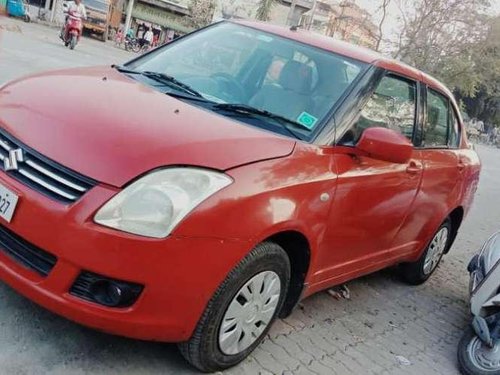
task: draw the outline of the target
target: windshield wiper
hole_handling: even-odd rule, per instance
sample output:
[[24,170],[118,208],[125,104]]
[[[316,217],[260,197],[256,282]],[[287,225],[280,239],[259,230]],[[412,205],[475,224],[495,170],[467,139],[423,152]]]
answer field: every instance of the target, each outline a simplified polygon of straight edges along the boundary
[[174,77],[167,74],[163,73],[148,71],[144,71],[140,73],[147,77],[159,81],[157,82],[172,84],[180,88],[185,92],[191,95],[199,98],[203,98],[203,95],[194,89],[190,86],[178,80]]
[[255,115],[274,120],[279,124],[290,134],[294,137],[300,140],[304,139],[290,129],[290,126],[310,131],[310,129],[303,125],[295,121],[289,119],[285,117],[265,110],[261,110],[257,108],[248,105],[242,104],[237,104],[223,103],[214,105],[213,108],[217,110],[232,112],[239,114],[246,115]]
[[179,88],[186,93],[198,98],[204,98],[203,95],[188,85],[178,80],[174,77],[164,73],[148,71],[141,71],[130,69],[126,67],[119,65],[112,65],[112,67],[116,69],[120,72],[130,74],[135,74],[142,75],[146,77],[154,80],[161,83],[165,83],[170,85],[174,85],[175,87]]

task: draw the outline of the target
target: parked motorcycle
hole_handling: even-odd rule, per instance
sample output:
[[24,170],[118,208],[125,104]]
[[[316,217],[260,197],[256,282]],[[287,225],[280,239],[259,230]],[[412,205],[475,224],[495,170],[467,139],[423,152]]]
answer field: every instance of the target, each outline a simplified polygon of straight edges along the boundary
[[141,45],[138,39],[136,38],[132,38],[127,36],[125,39],[125,44],[124,44],[126,52],[127,51],[134,51],[132,52],[138,53],[141,49]]
[[498,232],[485,243],[479,253],[473,257],[468,266],[468,270],[470,274],[471,311],[473,316],[472,324],[463,335],[458,348],[458,361],[464,375],[500,375],[500,232]]
[[62,37],[65,46],[69,46],[70,49],[73,50],[77,44],[79,40],[82,33],[82,23],[81,16],[74,12],[68,12],[68,19],[65,25]]

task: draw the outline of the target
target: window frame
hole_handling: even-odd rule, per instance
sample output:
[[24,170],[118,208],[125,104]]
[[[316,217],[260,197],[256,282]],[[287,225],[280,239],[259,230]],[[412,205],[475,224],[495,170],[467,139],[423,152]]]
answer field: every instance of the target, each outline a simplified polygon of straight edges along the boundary
[[[376,91],[383,79],[387,77],[398,79],[415,85],[416,90],[414,120],[412,136],[411,140],[408,138],[412,143],[413,147],[416,148],[418,139],[417,138],[418,129],[421,128],[421,97],[422,95],[421,82],[418,80],[400,73],[385,69],[381,69],[382,73],[371,86],[371,90],[366,95],[362,101],[358,103],[357,109],[360,113]],[[341,125],[342,131],[337,133],[334,145],[347,146],[340,143],[345,133],[351,129],[355,124],[358,117],[357,115],[347,126],[339,124],[337,125]]]
[[[457,125],[457,134],[456,145],[452,146],[451,147],[450,142],[448,139],[448,145],[450,149],[460,149],[460,148],[462,141],[462,126],[461,122],[454,105],[453,104],[451,100],[450,99],[450,104],[449,106],[451,115],[449,119],[451,121],[456,121]],[[450,126],[449,131],[451,131],[451,124],[450,122]]]
[[[421,139],[418,148],[425,150],[454,150],[459,149],[461,144],[462,138],[462,132],[463,132],[461,123],[453,102],[448,95],[439,89],[422,83],[424,95],[423,104],[422,130]],[[448,105],[447,137],[445,146],[427,146],[423,145],[425,130],[425,126],[427,119],[428,114],[427,110],[428,106],[428,94],[431,90],[433,92],[438,95],[439,95],[445,99]],[[453,115],[457,122],[458,126],[457,141],[457,146],[450,146],[450,141],[451,119]]]

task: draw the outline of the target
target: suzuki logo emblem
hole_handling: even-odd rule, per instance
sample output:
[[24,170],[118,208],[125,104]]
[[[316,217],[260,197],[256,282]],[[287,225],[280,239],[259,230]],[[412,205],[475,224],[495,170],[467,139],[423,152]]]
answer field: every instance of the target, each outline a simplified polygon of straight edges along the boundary
[[24,162],[24,157],[23,150],[21,149],[12,149],[14,150],[9,150],[9,152],[8,156],[4,157],[4,169],[5,171],[18,170],[19,168],[17,163]]

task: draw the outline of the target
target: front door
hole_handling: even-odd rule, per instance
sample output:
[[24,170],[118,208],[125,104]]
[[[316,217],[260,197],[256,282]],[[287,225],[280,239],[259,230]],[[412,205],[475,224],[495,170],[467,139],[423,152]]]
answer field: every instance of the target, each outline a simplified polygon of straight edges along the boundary
[[[355,276],[381,268],[410,250],[410,244],[400,244],[395,249],[391,246],[415,199],[422,179],[423,165],[418,151],[414,151],[414,155],[407,164],[399,164],[378,160],[368,157],[353,157],[349,155],[334,155],[338,178],[338,185],[329,218],[329,225],[320,250],[318,264],[323,266],[313,277],[313,283],[330,284],[342,282]],[[355,144],[365,129],[369,127],[386,127],[402,133],[413,141],[413,134],[416,122],[418,91],[415,81],[387,73],[381,80],[377,88],[361,111],[359,117],[341,140],[340,144]]]

